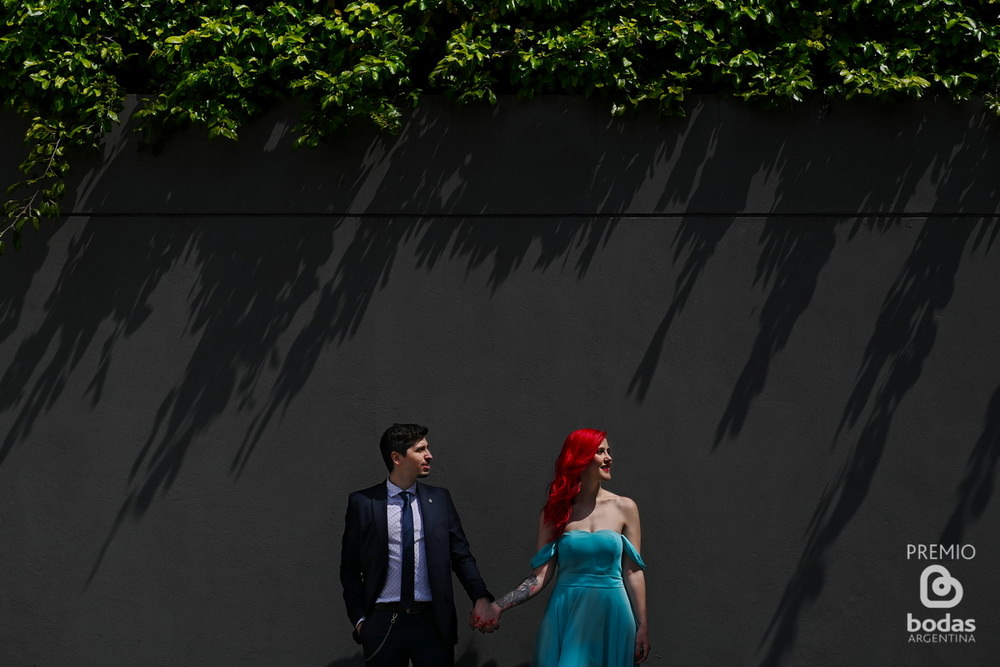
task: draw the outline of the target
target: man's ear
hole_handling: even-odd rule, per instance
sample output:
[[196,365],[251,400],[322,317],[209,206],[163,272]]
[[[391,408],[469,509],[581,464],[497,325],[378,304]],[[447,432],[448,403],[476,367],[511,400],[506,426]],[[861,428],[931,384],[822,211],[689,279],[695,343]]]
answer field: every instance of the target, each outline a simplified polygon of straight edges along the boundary
[[397,452],[394,451],[390,453],[390,458],[394,466],[399,465],[403,457]]

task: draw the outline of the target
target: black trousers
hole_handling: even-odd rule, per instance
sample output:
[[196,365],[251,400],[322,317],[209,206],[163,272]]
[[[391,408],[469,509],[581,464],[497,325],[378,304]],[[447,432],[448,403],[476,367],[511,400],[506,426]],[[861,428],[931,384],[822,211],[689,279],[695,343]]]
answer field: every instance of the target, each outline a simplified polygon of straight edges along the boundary
[[418,614],[399,614],[387,609],[374,609],[364,622],[360,634],[365,664],[371,667],[418,667],[454,667],[454,647],[442,637],[431,610]]

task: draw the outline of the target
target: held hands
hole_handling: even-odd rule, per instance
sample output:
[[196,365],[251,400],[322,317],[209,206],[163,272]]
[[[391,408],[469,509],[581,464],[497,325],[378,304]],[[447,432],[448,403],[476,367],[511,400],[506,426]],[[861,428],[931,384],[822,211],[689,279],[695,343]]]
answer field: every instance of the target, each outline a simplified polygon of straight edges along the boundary
[[496,631],[500,626],[500,618],[502,611],[496,603],[490,601],[486,598],[480,598],[475,604],[470,614],[470,627],[478,630],[482,633],[491,633]]

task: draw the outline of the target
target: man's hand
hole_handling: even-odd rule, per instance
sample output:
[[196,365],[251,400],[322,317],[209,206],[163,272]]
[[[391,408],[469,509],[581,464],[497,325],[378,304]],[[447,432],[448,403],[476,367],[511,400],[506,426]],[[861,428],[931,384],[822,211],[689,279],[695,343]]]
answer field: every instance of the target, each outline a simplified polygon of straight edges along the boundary
[[470,627],[478,630],[483,633],[491,633],[500,628],[500,618],[502,611],[499,606],[485,598],[480,598],[475,604],[470,614]]
[[361,630],[365,622],[365,618],[361,618],[356,624],[354,628],[353,637],[356,643],[361,644],[362,642],[361,634]]

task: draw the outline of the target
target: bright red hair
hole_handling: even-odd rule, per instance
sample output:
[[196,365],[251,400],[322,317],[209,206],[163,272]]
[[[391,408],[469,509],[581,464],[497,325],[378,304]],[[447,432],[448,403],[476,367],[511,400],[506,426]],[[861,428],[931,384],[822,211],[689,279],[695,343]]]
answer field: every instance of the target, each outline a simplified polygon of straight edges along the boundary
[[598,448],[606,436],[606,432],[594,429],[578,429],[568,435],[555,462],[555,475],[548,488],[548,497],[542,512],[544,522],[554,529],[553,539],[564,533],[571,514],[573,501],[580,491],[582,472],[591,463]]

